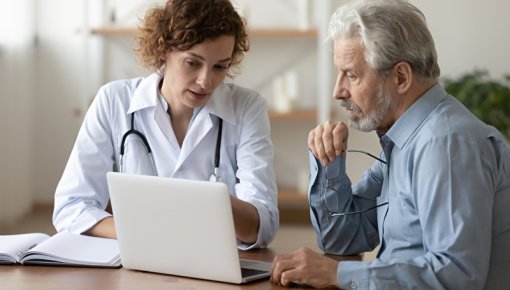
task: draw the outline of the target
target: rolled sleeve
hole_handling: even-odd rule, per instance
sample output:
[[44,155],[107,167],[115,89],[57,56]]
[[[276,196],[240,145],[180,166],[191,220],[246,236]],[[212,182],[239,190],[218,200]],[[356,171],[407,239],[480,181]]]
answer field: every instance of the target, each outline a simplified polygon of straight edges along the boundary
[[247,244],[243,243],[238,240],[238,248],[242,250],[247,250],[266,247],[273,239],[275,235],[277,230],[278,220],[278,216],[275,217],[275,213],[270,211],[267,206],[262,203],[258,201],[252,201],[251,203],[257,210],[260,224],[256,243],[251,244]]
[[113,216],[107,212],[96,207],[87,207],[89,208],[84,208],[84,210],[72,224],[70,227],[70,231],[76,233],[81,234],[88,230],[100,221],[108,217]]
[[99,92],[86,115],[62,177],[56,189],[55,196],[55,203],[53,217],[53,223],[58,232],[69,231],[80,234],[89,229],[99,221],[111,215],[105,209],[108,203],[109,197],[105,174],[113,168],[113,154],[114,150],[112,144],[110,122],[110,107],[104,87]]
[[[376,225],[375,214],[358,214],[339,216],[331,216],[330,212],[354,212],[375,205],[377,197],[380,191],[380,182],[372,179],[370,173],[365,174],[363,180],[358,183],[358,191],[353,193],[350,180],[346,174],[346,156],[340,156],[327,167],[321,165],[310,152],[311,179],[309,191],[310,209],[312,224],[317,236],[317,242],[320,249],[329,254],[342,255],[351,255],[369,251],[376,247],[379,241]],[[326,182],[326,171],[335,172],[334,176],[329,176]],[[379,166],[374,164],[374,168]]]
[[235,186],[235,191],[238,198],[251,204],[257,209],[259,220],[259,228],[257,241],[253,244],[248,245],[238,241],[239,248],[244,250],[265,247],[273,240],[279,225],[279,212],[277,206],[277,192],[276,179],[273,166],[274,151],[270,137],[270,132],[269,119],[267,113],[267,105],[264,99],[260,95],[256,95],[246,103],[240,134],[239,145],[237,152],[237,163],[238,169],[235,175],[239,181]]

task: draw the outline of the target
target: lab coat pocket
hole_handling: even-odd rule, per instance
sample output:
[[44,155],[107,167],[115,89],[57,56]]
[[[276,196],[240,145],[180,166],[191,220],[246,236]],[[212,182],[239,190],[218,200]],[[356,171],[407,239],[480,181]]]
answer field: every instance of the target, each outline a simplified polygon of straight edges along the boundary
[[125,173],[145,175],[155,175],[154,169],[152,163],[151,157],[147,150],[147,148],[143,142],[143,141],[134,138],[126,140],[123,164],[123,172]]

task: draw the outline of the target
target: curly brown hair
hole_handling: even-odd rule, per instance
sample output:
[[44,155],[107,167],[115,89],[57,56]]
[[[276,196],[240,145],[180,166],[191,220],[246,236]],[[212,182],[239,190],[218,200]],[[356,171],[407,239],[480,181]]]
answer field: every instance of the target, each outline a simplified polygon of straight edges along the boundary
[[207,39],[213,39],[225,35],[231,35],[235,37],[235,41],[230,68],[237,67],[240,63],[244,55],[249,49],[248,39],[245,27],[247,22],[237,13],[229,0],[168,0],[165,6],[151,9],[147,12],[137,34],[138,46],[137,50],[141,64],[150,69],[159,70],[165,61],[163,57],[165,53],[174,49],[182,51],[202,42]]

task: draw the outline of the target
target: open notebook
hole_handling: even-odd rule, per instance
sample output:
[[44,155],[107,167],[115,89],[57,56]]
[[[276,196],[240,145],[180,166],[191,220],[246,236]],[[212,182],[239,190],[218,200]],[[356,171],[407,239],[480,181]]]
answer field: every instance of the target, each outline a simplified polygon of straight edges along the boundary
[[116,240],[93,237],[75,234],[68,232],[62,232],[52,236],[40,233],[34,233],[14,235],[4,235],[0,236],[0,264],[32,264],[62,266],[78,266],[95,267],[116,268],[121,266],[118,244]]
[[231,206],[227,186],[223,183],[126,174],[108,172],[107,177],[122,261],[125,268],[212,280],[234,283],[243,283],[270,276],[271,262],[243,260],[239,259]]

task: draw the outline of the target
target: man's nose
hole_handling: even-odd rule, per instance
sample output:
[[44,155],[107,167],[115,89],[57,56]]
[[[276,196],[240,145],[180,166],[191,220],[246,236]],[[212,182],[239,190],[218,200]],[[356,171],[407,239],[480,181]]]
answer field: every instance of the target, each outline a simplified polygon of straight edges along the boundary
[[335,99],[345,99],[349,98],[350,95],[348,90],[345,88],[340,88],[337,90],[335,90],[336,92],[334,96]]
[[339,78],[338,78],[333,91],[333,97],[338,100],[343,99],[349,98],[350,95],[349,92],[348,88],[343,84],[341,79]]

